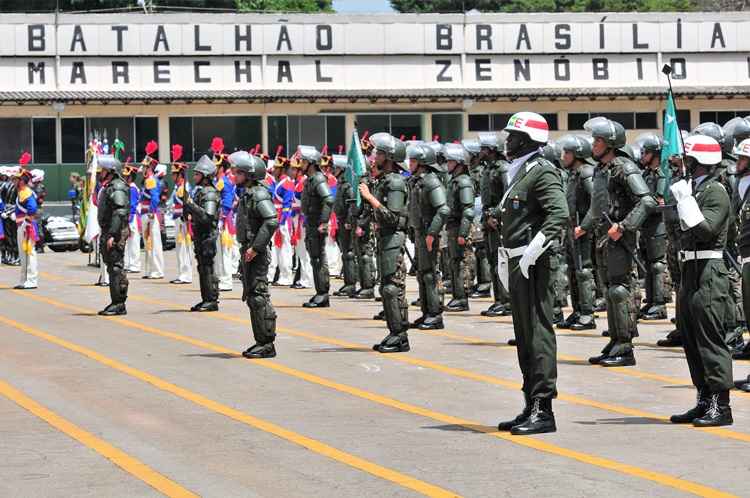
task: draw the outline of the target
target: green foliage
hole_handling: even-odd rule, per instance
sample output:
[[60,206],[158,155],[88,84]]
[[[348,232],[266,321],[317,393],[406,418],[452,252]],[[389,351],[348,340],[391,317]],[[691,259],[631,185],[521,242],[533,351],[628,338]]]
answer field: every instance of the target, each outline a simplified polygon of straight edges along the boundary
[[[203,9],[235,9],[243,11],[278,11],[301,12],[332,12],[332,0],[154,0],[151,2],[158,10],[158,6]],[[63,11],[81,11],[111,9],[133,7],[137,6],[137,0],[0,0],[0,12],[52,12],[58,7]]]
[[564,12],[568,11],[583,12],[632,12],[655,11],[687,11],[696,9],[696,0],[498,0],[391,0],[391,6],[398,12],[432,13],[449,12],[464,12],[475,8],[481,12]]
[[301,12],[311,13],[314,12],[332,12],[332,4],[331,0],[236,0],[237,8],[242,11],[278,11]]

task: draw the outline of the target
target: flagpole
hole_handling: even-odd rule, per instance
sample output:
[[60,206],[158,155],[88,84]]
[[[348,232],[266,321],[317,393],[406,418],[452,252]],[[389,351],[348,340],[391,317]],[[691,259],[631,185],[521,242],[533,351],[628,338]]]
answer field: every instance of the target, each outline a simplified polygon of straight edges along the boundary
[[678,110],[676,106],[676,102],[673,91],[671,80],[672,69],[670,65],[665,64],[662,69],[662,73],[666,76],[668,81],[669,95],[671,98],[675,112],[675,118],[677,122],[678,133],[680,141],[682,153],[681,155],[682,161],[683,176],[685,176],[685,149],[683,137],[679,125],[678,114]]

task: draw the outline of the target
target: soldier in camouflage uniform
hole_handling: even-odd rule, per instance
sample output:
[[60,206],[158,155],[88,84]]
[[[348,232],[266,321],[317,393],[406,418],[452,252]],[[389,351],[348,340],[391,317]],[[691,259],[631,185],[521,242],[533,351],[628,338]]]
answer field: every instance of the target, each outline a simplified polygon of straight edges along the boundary
[[329,307],[330,278],[325,247],[328,230],[328,224],[333,204],[333,197],[329,189],[327,178],[320,168],[321,153],[311,146],[299,146],[298,150],[303,169],[307,175],[302,195],[302,209],[305,219],[305,245],[310,258],[316,294],[307,302],[302,305],[307,308]]
[[98,157],[99,177],[102,186],[102,190],[99,195],[98,214],[98,221],[101,230],[100,241],[100,253],[108,271],[111,303],[97,314],[105,316],[122,315],[127,315],[125,303],[127,298],[128,286],[128,281],[124,268],[124,257],[125,245],[130,233],[128,221],[129,217],[130,199],[129,187],[122,178],[120,172],[121,162],[112,155],[104,155]]
[[474,205],[474,217],[472,227],[472,243],[474,251],[476,283],[470,295],[471,298],[491,297],[492,278],[487,249],[482,222],[482,202],[480,192],[480,186],[483,167],[480,157],[481,148],[478,139],[464,139],[461,143],[469,154],[469,161],[468,165],[469,173],[472,179],[475,194]]
[[468,155],[462,144],[446,144],[443,151],[447,161],[448,172],[452,175],[448,190],[448,204],[449,212],[447,222],[448,253],[450,264],[451,279],[453,283],[452,292],[453,298],[446,307],[446,311],[464,311],[469,310],[468,294],[471,288],[475,265],[471,240],[471,233],[474,216],[474,205],[475,199],[474,184],[467,171]]
[[409,351],[410,347],[407,332],[409,327],[408,308],[405,298],[405,279],[404,246],[406,238],[408,211],[408,198],[406,182],[401,173],[401,163],[406,159],[405,146],[403,142],[386,133],[377,133],[369,137],[376,154],[372,169],[372,176],[378,178],[376,193],[372,193],[366,184],[360,184],[359,189],[364,200],[372,207],[374,220],[377,226],[378,248],[378,271],[380,278],[380,293],[382,297],[384,315],[389,333],[380,343],[374,345],[373,349],[382,353],[389,353]]
[[[641,229],[640,238],[640,246],[644,248],[646,259],[645,264],[647,271],[645,277],[646,302],[640,310],[640,318],[644,320],[658,320],[667,318],[666,306],[667,298],[666,273],[667,269],[666,254],[666,228],[662,212],[657,205],[649,214]],[[662,139],[653,133],[646,133],[636,138],[636,143],[641,152],[640,163],[643,168],[642,174],[646,183],[659,206],[664,206],[664,194],[667,187],[667,180],[660,168],[661,161]]]
[[198,160],[194,169],[194,188],[190,196],[186,195],[183,208],[193,228],[194,234],[193,242],[198,269],[201,294],[201,302],[192,307],[190,311],[201,312],[218,311],[218,280],[214,272],[214,259],[216,255],[216,244],[221,201],[220,195],[213,183],[213,178],[217,170],[215,163],[205,155]]
[[636,327],[633,312],[633,293],[635,286],[632,270],[635,259],[636,235],[652,209],[657,205],[636,164],[619,150],[625,143],[625,131],[621,124],[603,117],[598,117],[587,121],[586,128],[593,136],[592,156],[598,162],[594,175],[594,192],[589,211],[581,223],[579,233],[585,234],[595,232],[599,243],[606,246],[607,310],[610,341],[601,354],[589,359],[590,363],[608,367],[636,365],[632,342]]
[[[352,203],[349,210],[346,227],[353,230],[353,245],[360,287],[352,297],[356,299],[371,299],[375,298],[374,289],[376,279],[375,242],[375,235],[373,227],[373,213],[370,204],[362,201],[359,205]],[[368,163],[368,172],[360,178],[359,182],[366,185],[370,191],[375,191],[375,179],[371,176]],[[363,139],[362,148],[364,156],[369,155],[372,145],[367,141]]]
[[242,276],[243,290],[242,298],[249,308],[255,344],[242,353],[245,358],[268,358],[277,356],[274,344],[277,315],[271,302],[268,287],[268,269],[270,262],[270,241],[278,225],[276,212],[271,195],[265,184],[266,165],[263,160],[244,151],[238,151],[231,154],[228,159],[234,169],[236,185],[242,189],[237,216],[237,239],[241,249],[240,271]]
[[437,164],[437,159],[433,148],[425,144],[407,146],[406,154],[412,176],[409,182],[409,223],[414,229],[417,270],[417,279],[419,287],[419,299],[422,315],[413,323],[413,327],[426,330],[443,328],[442,312],[443,308],[442,297],[439,290],[440,286],[438,268],[440,234],[444,226],[449,211],[446,201],[445,189],[438,175],[442,172],[442,166]]
[[682,281],[679,294],[680,308],[685,317],[681,324],[685,353],[693,383],[697,391],[697,402],[695,407],[682,414],[673,415],[670,419],[672,423],[690,423],[698,427],[726,426],[733,423],[729,392],[733,387],[731,354],[725,340],[726,317],[732,309],[727,268],[723,258],[727,237],[727,229],[730,219],[731,201],[726,189],[718,177],[717,167],[722,159],[722,149],[717,141],[707,135],[693,135],[685,139],[685,164],[693,182],[680,181],[671,186],[671,192],[677,202],[677,210],[681,226],[681,243]]
[[569,214],[568,224],[570,228],[565,244],[573,312],[556,326],[561,329],[569,329],[578,331],[596,328],[594,313],[595,283],[592,256],[592,234],[581,231],[580,224],[590,209],[593,192],[593,179],[594,169],[591,158],[591,144],[585,136],[567,135],[556,142],[561,152],[561,161],[570,173],[566,192]]
[[338,181],[333,210],[336,215],[338,226],[336,237],[341,253],[344,285],[332,294],[336,296],[344,296],[351,297],[356,293],[357,275],[353,243],[353,231],[347,219],[352,205],[357,203],[352,185],[345,180],[344,172],[348,169],[347,156],[336,154],[332,156],[333,172]]
[[498,135],[494,133],[479,133],[479,139],[481,150],[480,157],[483,164],[483,169],[480,184],[480,192],[483,212],[482,219],[489,263],[491,273],[494,302],[488,309],[481,312],[481,316],[506,316],[511,314],[510,299],[507,288],[503,287],[497,275],[497,252],[500,245],[500,234],[499,217],[491,215],[505,192],[505,175],[507,166],[498,149]]

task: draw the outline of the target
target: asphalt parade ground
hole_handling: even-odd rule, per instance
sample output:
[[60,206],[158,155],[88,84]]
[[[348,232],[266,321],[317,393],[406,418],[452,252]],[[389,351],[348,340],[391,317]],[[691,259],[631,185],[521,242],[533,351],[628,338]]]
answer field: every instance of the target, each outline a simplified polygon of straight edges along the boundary
[[[600,333],[607,323],[601,313],[596,331],[558,333],[559,397],[554,404],[558,433],[527,437],[496,432],[496,422],[516,416],[523,404],[515,348],[505,345],[512,336],[512,319],[480,317],[490,300],[472,300],[471,311],[446,315],[444,331],[410,331],[411,352],[381,356],[370,349],[386,335],[384,323],[371,320],[381,304],[332,297],[330,309],[306,310],[301,307],[313,291],[274,287],[271,294],[279,317],[276,359],[246,361],[239,353],[252,344],[249,314],[241,298],[241,284],[221,295],[221,312],[199,314],[186,312],[199,298],[197,284],[169,285],[174,263],[167,252],[167,279],[146,281],[131,273],[127,317],[101,318],[94,313],[108,303],[108,290],[93,286],[98,270],[86,266],[86,256],[79,253],[41,253],[39,290],[13,291],[19,275],[16,266],[0,270],[0,497],[132,497],[149,496],[272,497],[457,496],[478,497],[587,497],[750,496],[750,394],[732,391],[733,427],[704,429],[668,424],[669,415],[692,407],[695,399],[682,349],[654,345],[671,328],[668,320],[639,324],[636,367],[606,369],[589,365],[586,359],[607,344]],[[734,361],[734,378],[745,378],[750,372],[750,361]],[[409,278],[409,299],[415,299],[415,281]]]

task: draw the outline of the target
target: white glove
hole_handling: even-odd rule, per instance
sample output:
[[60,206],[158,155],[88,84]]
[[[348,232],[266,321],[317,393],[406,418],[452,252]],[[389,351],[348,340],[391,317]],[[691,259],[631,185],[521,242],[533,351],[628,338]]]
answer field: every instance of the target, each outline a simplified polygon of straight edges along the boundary
[[526,248],[519,262],[520,269],[523,276],[527,279],[530,277],[528,271],[529,267],[534,265],[538,257],[542,255],[551,243],[551,241],[546,244],[545,245],[546,237],[542,232],[537,232],[533,239]]
[[692,196],[687,197],[678,202],[677,207],[678,215],[682,225],[683,231],[690,229],[702,222],[705,219],[697,203],[696,199]]
[[692,189],[690,185],[684,180],[680,180],[672,185],[670,189],[678,203],[684,199],[688,197],[692,196]]
[[4,212],[0,214],[0,218],[5,219],[7,219],[8,215],[6,212]]

